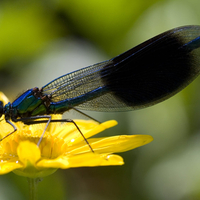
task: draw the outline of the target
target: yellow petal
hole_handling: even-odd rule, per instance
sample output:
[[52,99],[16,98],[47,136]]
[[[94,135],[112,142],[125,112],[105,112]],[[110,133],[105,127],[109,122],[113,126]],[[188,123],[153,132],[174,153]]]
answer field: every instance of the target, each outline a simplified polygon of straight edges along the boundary
[[108,120],[110,121],[107,121],[98,125],[90,131],[88,131],[88,132],[84,134],[86,138],[92,137],[92,136],[97,134],[107,129],[117,125],[118,124],[117,121],[113,120]]
[[[149,135],[124,135],[120,136],[117,136],[101,138],[96,138],[88,139],[88,141],[93,149],[95,153],[111,153],[122,152],[130,150],[144,145],[150,143],[153,139],[153,137]],[[73,149],[69,148],[70,153],[72,154],[76,154],[90,151],[87,145],[82,142],[73,147]]]
[[114,165],[120,165],[124,164],[123,160],[120,156],[116,155],[101,154],[91,153],[85,153],[87,154],[79,155],[75,155],[71,157],[68,157],[68,162],[70,163],[70,167],[76,167],[85,166],[92,167],[97,166]]
[[117,155],[116,155],[110,154],[112,155],[106,155],[106,159],[102,161],[104,162],[101,163],[101,166],[114,165],[123,165],[124,163],[123,158],[121,156]]
[[3,92],[0,92],[0,101],[2,101],[4,105],[8,103],[9,101],[7,97],[5,96]]
[[91,153],[86,153],[86,154],[70,156],[65,156],[52,160],[44,160],[46,159],[41,160],[38,164],[39,167],[49,167],[67,169],[65,168],[80,167],[92,167],[96,166],[115,165],[120,165],[124,164],[123,160],[120,156],[116,155],[101,154]]
[[6,162],[0,163],[0,175],[8,173],[16,169],[22,168],[22,165],[16,161],[17,162]]
[[[99,153],[105,153],[121,152],[128,151],[147,144],[151,142],[153,139],[153,137],[149,135],[123,135],[121,136],[116,136],[109,138],[109,137],[98,140],[94,139],[94,141],[91,141],[91,144],[94,149]],[[93,140],[92,138],[91,140]]]
[[[103,123],[99,124],[96,122],[92,121],[88,121],[88,125],[82,120],[77,120],[75,121],[82,132],[84,134],[85,138],[88,138],[99,133],[100,132],[104,131],[104,130],[112,127],[116,125],[117,125],[117,121],[113,120],[107,121]],[[67,135],[67,144],[70,146],[78,143],[84,140],[79,131],[75,128],[76,130],[74,133],[73,131],[73,135]]]

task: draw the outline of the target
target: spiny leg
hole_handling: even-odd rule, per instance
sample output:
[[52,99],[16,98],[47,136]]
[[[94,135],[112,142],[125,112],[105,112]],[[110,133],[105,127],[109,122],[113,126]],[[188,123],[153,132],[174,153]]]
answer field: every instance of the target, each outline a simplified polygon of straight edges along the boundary
[[[53,119],[54,120],[43,120],[35,121],[23,122],[28,125],[42,123],[48,123],[48,125],[51,121],[51,123],[54,122],[66,122],[73,123],[83,138],[89,147],[92,152],[94,153],[94,151],[89,143],[82,132],[81,131],[77,124],[72,120],[70,119],[61,119],[57,120]],[[47,127],[48,126],[44,127],[47,128]]]
[[17,131],[17,129],[13,123],[11,121],[7,120],[5,121],[12,126],[14,130],[13,131],[2,138],[1,137],[0,142],[6,138],[11,135],[16,131]]
[[100,124],[101,122],[87,114],[79,110],[78,109],[73,107],[72,110],[76,111],[77,112],[83,116],[85,116],[85,117],[94,121]]
[[48,120],[44,130],[37,144],[38,148],[43,138],[44,134],[45,133],[48,126],[51,121],[51,116],[49,114],[48,118],[49,116],[49,120]]
[[77,129],[82,136],[83,138],[86,142],[92,152],[94,153],[94,151],[89,143],[81,131],[76,123],[72,120],[68,120],[65,122],[70,122],[74,124]]
[[[46,125],[44,130],[37,144],[37,146],[39,146],[45,133],[46,129],[47,129],[49,124],[51,121],[51,116],[49,115],[43,115],[41,116],[34,116],[25,118],[17,119],[13,119],[15,122],[19,122],[20,121],[24,123],[25,124],[38,124],[41,122],[39,121],[32,121],[30,120],[35,120],[39,119],[48,118],[48,120],[45,120],[47,124]],[[36,122],[34,123],[31,122]]]

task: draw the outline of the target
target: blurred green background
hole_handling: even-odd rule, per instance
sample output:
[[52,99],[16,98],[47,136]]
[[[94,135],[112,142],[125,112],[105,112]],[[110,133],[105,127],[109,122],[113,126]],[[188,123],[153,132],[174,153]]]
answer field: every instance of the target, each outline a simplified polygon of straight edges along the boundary
[[[200,25],[200,0],[85,0],[49,0],[21,1],[1,0],[0,5],[0,89],[13,101],[22,91],[36,86],[41,87],[50,81],[59,76],[75,70],[113,57],[154,36],[169,29],[184,25]],[[122,166],[71,169],[67,170],[59,170],[39,183],[39,199],[76,200],[133,200],[200,200],[200,94],[198,88],[200,84],[199,78],[181,92],[167,101],[146,109],[124,113],[107,113],[87,112],[92,116],[101,121],[115,119],[119,122],[118,126],[98,135],[147,134],[154,136],[154,141],[146,146],[122,154],[126,164]],[[11,173],[0,177],[0,200],[17,199],[28,199],[28,185],[26,179]]]

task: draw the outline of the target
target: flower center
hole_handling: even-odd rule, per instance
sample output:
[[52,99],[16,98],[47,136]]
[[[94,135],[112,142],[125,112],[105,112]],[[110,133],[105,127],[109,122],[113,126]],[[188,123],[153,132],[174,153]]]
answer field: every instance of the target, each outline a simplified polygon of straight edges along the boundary
[[[37,144],[41,136],[43,131],[42,129],[38,129],[36,132],[35,130],[33,134],[31,130],[24,129],[26,130],[21,131],[19,130],[17,131],[0,142],[0,148],[3,155],[7,157],[17,157],[17,150],[19,143],[23,141],[27,141],[27,140],[33,143]],[[62,138],[56,137],[51,135],[47,130],[39,146],[40,151],[41,153],[41,157],[44,158],[53,159],[61,155],[66,152],[68,147],[67,145]]]

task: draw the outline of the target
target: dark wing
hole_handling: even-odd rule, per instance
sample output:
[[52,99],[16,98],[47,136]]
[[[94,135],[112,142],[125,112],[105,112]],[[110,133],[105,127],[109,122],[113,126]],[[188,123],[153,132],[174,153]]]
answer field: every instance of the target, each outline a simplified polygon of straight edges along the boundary
[[80,109],[103,111],[121,111],[137,109],[153,105],[166,99],[172,96],[188,85],[190,83],[198,76],[200,69],[200,26],[186,26],[184,27],[179,27],[163,33],[139,45],[116,57],[110,60],[90,66],[63,76],[51,82],[42,88],[44,94],[51,94],[53,102],[58,102],[66,99],[75,98],[85,94],[90,93],[100,87],[105,89],[101,91],[89,100],[83,101],[76,107]]

